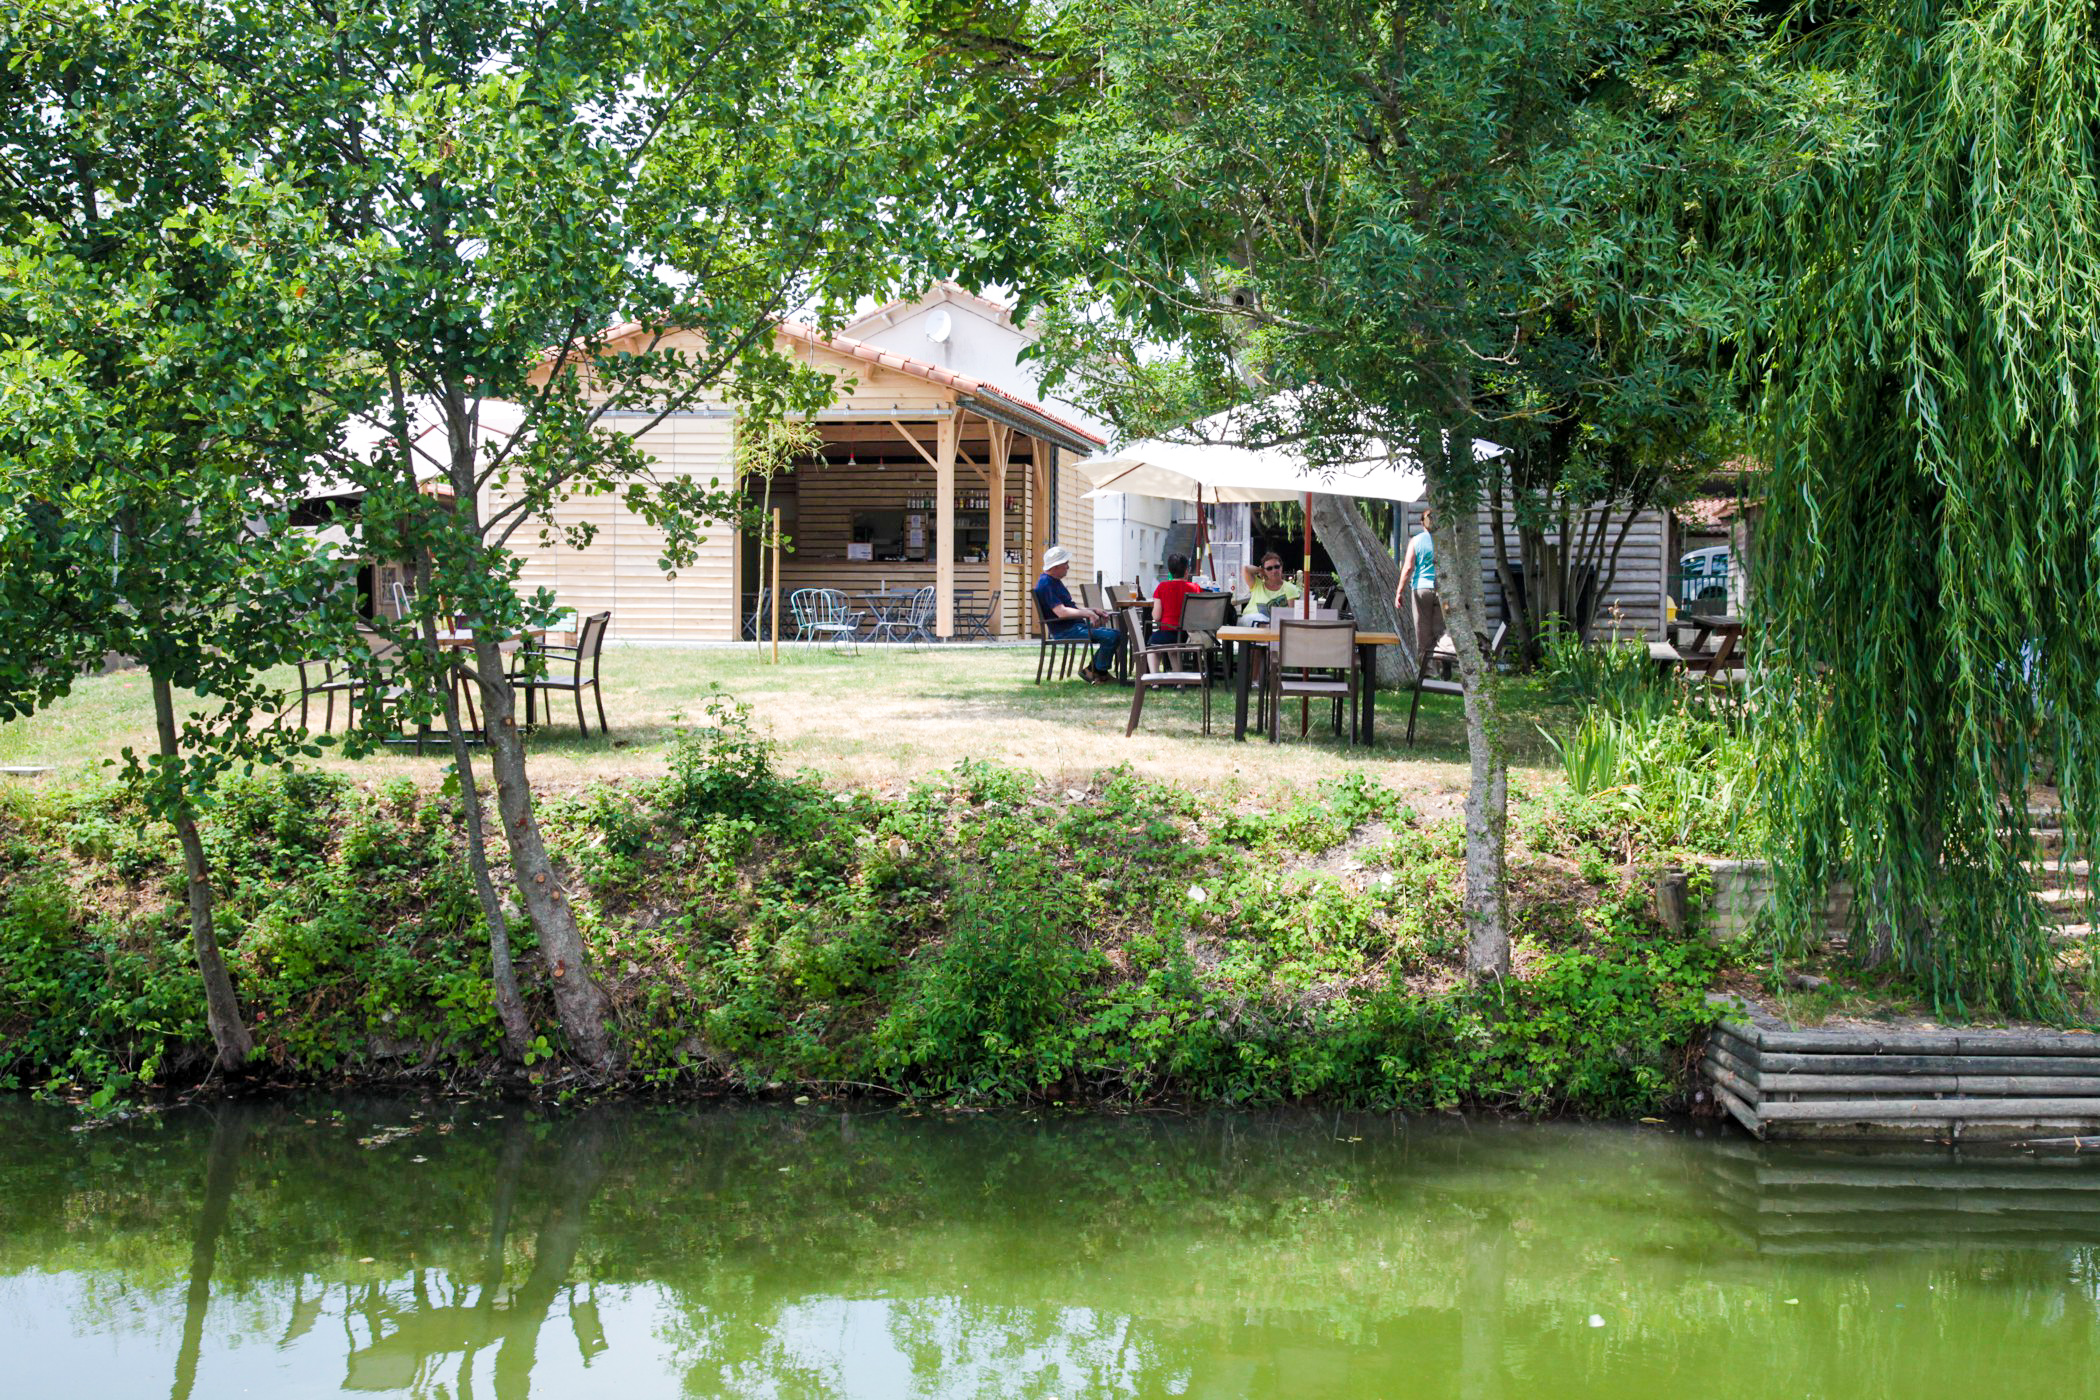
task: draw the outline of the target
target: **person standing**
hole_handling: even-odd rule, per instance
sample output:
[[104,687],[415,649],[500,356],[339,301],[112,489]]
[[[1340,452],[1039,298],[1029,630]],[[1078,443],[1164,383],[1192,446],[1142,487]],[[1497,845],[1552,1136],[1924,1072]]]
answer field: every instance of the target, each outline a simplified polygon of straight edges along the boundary
[[1032,590],[1037,610],[1051,637],[1061,640],[1089,639],[1097,645],[1092,664],[1081,667],[1081,676],[1089,685],[1108,682],[1122,636],[1101,610],[1078,606],[1063,582],[1072,561],[1069,549],[1061,545],[1051,545],[1043,555],[1043,570]]
[[1435,548],[1432,535],[1433,513],[1425,508],[1421,527],[1412,538],[1401,563],[1399,584],[1394,601],[1396,612],[1407,614],[1411,595],[1418,665],[1426,670],[1432,650],[1444,631],[1441,603],[1436,590],[1436,569]]

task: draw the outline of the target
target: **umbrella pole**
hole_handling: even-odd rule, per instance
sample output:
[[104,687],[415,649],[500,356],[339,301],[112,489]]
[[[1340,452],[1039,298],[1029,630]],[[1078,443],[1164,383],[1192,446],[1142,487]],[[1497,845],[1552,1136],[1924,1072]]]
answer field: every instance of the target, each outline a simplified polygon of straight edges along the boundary
[[[1302,616],[1309,620],[1313,614],[1312,592],[1310,586],[1311,534],[1310,522],[1311,493],[1307,491],[1303,498],[1302,535],[1301,598]],[[1301,740],[1307,735],[1309,728],[1309,697],[1301,696]]]

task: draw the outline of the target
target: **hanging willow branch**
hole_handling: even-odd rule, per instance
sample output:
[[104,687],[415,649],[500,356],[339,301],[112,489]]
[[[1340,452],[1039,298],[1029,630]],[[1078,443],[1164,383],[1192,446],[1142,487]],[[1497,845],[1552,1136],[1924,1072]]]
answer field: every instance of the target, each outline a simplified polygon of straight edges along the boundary
[[1762,408],[1771,483],[1759,547],[1758,612],[1770,695],[1764,728],[1785,908],[1795,929],[1830,882],[1848,878],[1860,893],[1854,948],[1914,974],[1944,1008],[2045,1014],[2061,1004],[2051,948],[2024,866],[2034,852],[2028,801],[2037,784],[2059,782],[2066,823],[2082,852],[2096,830],[2094,726],[2100,725],[2100,491],[2100,71],[2092,6],[2063,0],[2004,0],[1968,5],[1880,0],[1797,29],[1787,52],[1818,98],[1828,144],[1766,204],[1761,233],[1791,287],[1768,342]]

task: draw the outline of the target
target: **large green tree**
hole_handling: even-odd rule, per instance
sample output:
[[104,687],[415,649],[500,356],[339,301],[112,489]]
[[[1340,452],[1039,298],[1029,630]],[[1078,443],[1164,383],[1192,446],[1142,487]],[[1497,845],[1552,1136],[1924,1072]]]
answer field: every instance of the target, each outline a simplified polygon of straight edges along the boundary
[[[1086,372],[1111,418],[1139,429],[1286,388],[1248,416],[1254,437],[1301,442],[1316,461],[1345,462],[1390,442],[1422,460],[1436,517],[1439,583],[1464,685],[1471,782],[1466,805],[1468,960],[1475,976],[1501,976],[1509,967],[1502,861],[1507,789],[1475,517],[1501,467],[1481,464],[1474,443],[1487,438],[1530,453],[1567,434],[1566,468],[1644,449],[1654,415],[1640,394],[1666,344],[1678,353],[1727,298],[1705,289],[1699,223],[1684,206],[1700,177],[1687,153],[1714,139],[1746,28],[1736,6],[1699,0],[1660,5],[1626,0],[1309,0],[1092,0],[1077,17],[1100,64],[1098,97],[1072,124],[1063,164],[1072,192],[1060,240],[1078,264],[1059,322],[1060,358]],[[1695,413],[1706,384],[1680,374],[1645,391],[1667,399],[1665,416]]]
[[1801,913],[1832,880],[1850,879],[1861,893],[1854,948],[1913,974],[1948,1006],[2045,1011],[2057,996],[2051,951],[2023,866],[2034,854],[2028,804],[2038,784],[2054,777],[2080,850],[2089,850],[2099,814],[2094,733],[2100,722],[2100,144],[2100,39],[2093,7],[2059,0],[1883,0],[1813,11],[1788,35],[1776,58],[1801,93],[1776,151],[1777,181],[1750,251],[1773,264],[1785,286],[1761,360],[1762,450],[1770,465],[1757,577],[1768,774],[1793,908]]
[[[246,158],[253,180],[293,191],[312,215],[307,334],[351,367],[329,390],[331,410],[381,427],[385,447],[336,465],[363,493],[363,547],[376,556],[416,560],[421,588],[407,618],[381,623],[404,647],[388,664],[409,692],[451,694],[433,632],[462,616],[476,633],[470,658],[514,891],[537,937],[572,1053],[593,1069],[611,1064],[606,999],[538,825],[505,638],[557,622],[561,598],[522,591],[514,539],[554,531],[564,501],[611,493],[664,532],[666,568],[689,563],[704,528],[739,509],[734,483],[655,473],[646,432],[704,399],[730,402],[752,424],[829,404],[836,386],[774,349],[773,327],[791,313],[831,320],[860,300],[945,271],[997,277],[1042,211],[1044,114],[1060,88],[1033,41],[1027,7],[812,0],[616,0],[585,5],[536,0],[363,0],[270,7],[272,40],[256,52],[255,98],[270,126]],[[501,1010],[512,1006],[504,908],[482,878]],[[470,824],[481,811],[474,765],[454,715],[449,726]],[[483,431],[493,403],[518,415],[505,434]],[[392,718],[371,707],[365,741]]]
[[309,656],[347,616],[330,593],[335,569],[286,526],[310,454],[326,445],[326,424],[306,413],[315,367],[290,325],[272,270],[291,247],[267,194],[229,183],[217,151],[236,144],[242,113],[219,100],[245,35],[222,13],[176,3],[100,7],[51,4],[14,7],[0,21],[0,301],[0,722],[57,699],[113,653],[142,665],[150,680],[157,744],[145,755],[124,751],[125,770],[151,809],[173,823],[183,854],[190,932],[219,1063],[238,1068],[253,1048],[216,935],[214,888],[197,822],[228,767],[312,752],[302,734],[277,722],[283,699],[262,673]]

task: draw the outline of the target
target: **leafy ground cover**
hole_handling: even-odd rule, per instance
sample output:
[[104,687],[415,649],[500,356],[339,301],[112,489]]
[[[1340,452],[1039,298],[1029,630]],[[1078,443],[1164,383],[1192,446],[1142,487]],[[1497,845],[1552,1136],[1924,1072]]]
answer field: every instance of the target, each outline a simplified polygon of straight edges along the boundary
[[[678,1091],[821,1085],[965,1102],[1317,1101],[1368,1107],[1486,1106],[1613,1113],[1648,1112],[1681,1094],[1684,1049],[1709,1018],[1704,999],[1724,955],[1653,924],[1644,867],[1656,848],[1568,792],[1524,803],[1515,825],[1516,977],[1488,990],[1462,984],[1458,827],[1360,770],[1306,780],[1283,802],[1241,787],[1198,791],[1119,765],[1077,779],[977,758],[884,785],[785,774],[778,742],[726,695],[668,743],[663,777],[610,775],[552,796],[547,819],[614,1010],[630,1086]],[[301,1081],[501,1077],[482,926],[465,874],[451,798],[408,772],[374,782],[330,770],[229,779],[211,811],[207,840],[225,889],[221,935],[271,1073]],[[85,1085],[110,1098],[200,1075],[210,1050],[183,933],[174,841],[113,786],[76,783],[0,789],[0,1073],[17,1086]],[[548,1089],[567,1082],[543,969],[529,956],[520,967],[542,1036],[529,1071]]]

